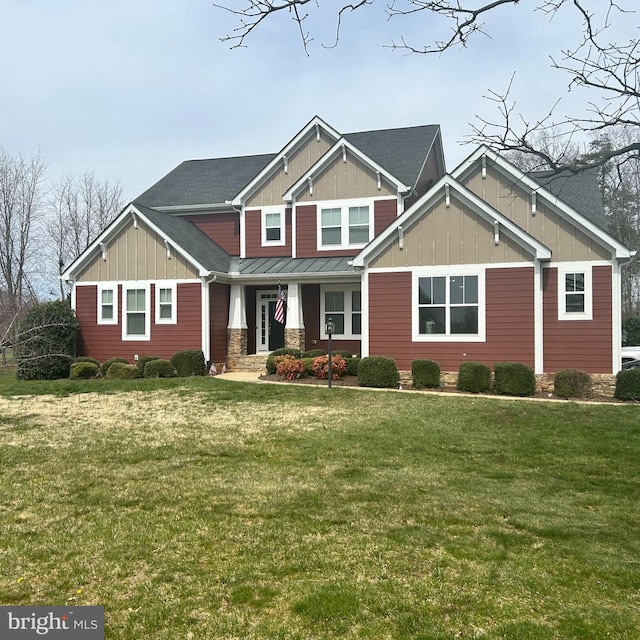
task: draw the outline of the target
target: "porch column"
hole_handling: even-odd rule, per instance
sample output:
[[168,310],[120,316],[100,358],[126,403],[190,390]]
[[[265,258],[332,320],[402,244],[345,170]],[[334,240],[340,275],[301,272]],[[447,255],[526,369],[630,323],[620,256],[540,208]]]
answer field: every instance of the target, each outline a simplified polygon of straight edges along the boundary
[[287,298],[287,311],[285,329],[285,347],[300,349],[303,352],[305,349],[305,332],[303,316],[301,293],[301,287],[299,283],[288,283]]
[[232,284],[230,290],[229,319],[227,333],[227,364],[231,369],[236,365],[241,357],[247,354],[247,345],[248,329],[246,320],[245,285]]

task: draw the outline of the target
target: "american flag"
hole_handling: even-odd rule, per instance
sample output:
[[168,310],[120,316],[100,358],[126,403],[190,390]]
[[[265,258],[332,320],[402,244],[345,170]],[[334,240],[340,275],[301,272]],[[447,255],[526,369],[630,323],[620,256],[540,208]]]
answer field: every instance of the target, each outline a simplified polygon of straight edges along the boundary
[[284,294],[280,284],[279,283],[275,309],[274,316],[274,320],[284,325],[285,320],[284,313]]

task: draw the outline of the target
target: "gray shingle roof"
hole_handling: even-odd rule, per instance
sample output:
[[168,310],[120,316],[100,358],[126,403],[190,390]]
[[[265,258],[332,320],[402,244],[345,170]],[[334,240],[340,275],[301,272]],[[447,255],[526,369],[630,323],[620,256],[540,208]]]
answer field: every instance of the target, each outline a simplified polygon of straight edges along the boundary
[[352,133],[344,135],[346,139],[374,161],[408,186],[415,186],[419,176],[428,152],[439,132],[439,125],[424,125],[411,127],[361,132]]
[[228,273],[231,259],[228,253],[191,222],[178,217],[136,204],[136,208],[158,228],[183,250],[208,270],[223,273]]
[[222,204],[231,200],[274,158],[275,154],[185,161],[138,197],[135,202],[145,206],[154,207]]
[[607,231],[607,224],[602,196],[599,187],[597,170],[588,170],[577,174],[573,174],[569,172],[562,172],[557,174],[550,172],[530,172],[530,177],[591,221],[603,229]]
[[233,258],[230,271],[246,275],[273,274],[288,274],[305,275],[350,272],[354,272],[353,268],[349,263],[352,258],[344,257],[309,258],[270,257],[266,258],[251,258],[241,259]]

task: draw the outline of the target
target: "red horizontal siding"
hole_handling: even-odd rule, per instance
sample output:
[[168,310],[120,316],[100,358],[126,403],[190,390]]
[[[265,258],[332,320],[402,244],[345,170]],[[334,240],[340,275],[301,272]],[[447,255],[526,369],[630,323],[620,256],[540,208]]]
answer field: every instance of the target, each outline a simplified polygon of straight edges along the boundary
[[514,269],[491,269],[486,271],[486,342],[412,342],[412,273],[371,273],[369,280],[369,314],[370,334],[369,355],[385,355],[395,359],[400,369],[409,370],[414,359],[431,359],[437,361],[443,371],[457,371],[463,361],[479,361],[491,366],[500,361],[516,361],[534,366],[534,277],[533,268],[526,267]]
[[612,373],[613,365],[612,342],[612,271],[610,266],[599,266],[592,269],[593,309],[593,317],[592,321],[582,320],[558,320],[558,273],[556,268],[543,269],[544,321],[544,368],[546,373],[553,373],[566,368],[576,368],[589,373]]
[[235,213],[221,213],[219,214],[194,214],[181,217],[192,222],[201,230],[232,256],[236,256],[240,255],[240,243],[239,214]]
[[151,341],[122,341],[122,286],[118,286],[118,325],[97,325],[97,286],[76,286],[76,314],[80,323],[82,354],[103,361],[112,357],[123,357],[133,364],[135,355],[156,355],[169,359],[176,351],[202,348],[201,327],[201,286],[197,283],[178,284],[177,293],[178,306],[177,311],[177,325],[155,325],[155,286],[151,290]]
[[227,330],[229,309],[230,293],[230,286],[219,283],[211,283],[210,288],[210,332],[211,360],[216,363],[226,362],[227,353]]
[[291,208],[287,208],[285,214],[285,245],[281,246],[262,246],[262,219],[261,210],[249,210],[245,212],[246,248],[246,257],[266,257],[291,256],[291,238],[292,228],[291,221],[292,219]]

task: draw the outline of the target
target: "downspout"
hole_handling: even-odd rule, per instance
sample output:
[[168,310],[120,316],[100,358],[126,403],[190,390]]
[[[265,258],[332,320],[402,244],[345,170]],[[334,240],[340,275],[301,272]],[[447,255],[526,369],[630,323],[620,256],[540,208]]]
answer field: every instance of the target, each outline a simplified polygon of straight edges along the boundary
[[210,307],[210,296],[209,285],[213,282],[217,280],[217,275],[210,272],[205,276],[201,276],[202,288],[202,292],[201,296],[202,304],[201,314],[202,332],[201,338],[202,348],[205,360],[209,365],[211,358],[211,348]]
[[231,201],[225,201],[225,204],[231,207],[235,211],[239,214],[240,247],[240,258],[246,258],[246,241],[245,218],[244,205],[237,206]]

